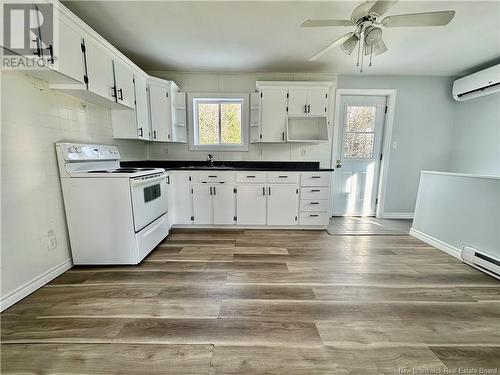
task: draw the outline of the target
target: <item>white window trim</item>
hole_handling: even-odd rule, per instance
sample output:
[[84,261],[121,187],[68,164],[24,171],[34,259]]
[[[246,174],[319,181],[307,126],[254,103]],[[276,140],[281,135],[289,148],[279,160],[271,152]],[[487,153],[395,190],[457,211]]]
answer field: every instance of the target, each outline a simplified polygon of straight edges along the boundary
[[[189,150],[206,151],[248,151],[249,143],[249,93],[187,93],[188,126],[188,130]],[[224,144],[212,145],[199,145],[195,144],[195,125],[193,101],[195,99],[236,99],[242,101],[241,126],[242,126],[242,143],[239,145]]]

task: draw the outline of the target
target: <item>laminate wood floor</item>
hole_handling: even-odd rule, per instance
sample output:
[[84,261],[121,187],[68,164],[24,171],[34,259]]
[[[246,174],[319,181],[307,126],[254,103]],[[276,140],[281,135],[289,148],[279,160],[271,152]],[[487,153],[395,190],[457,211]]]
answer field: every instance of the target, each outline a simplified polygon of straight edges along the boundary
[[199,230],[177,229],[138,266],[75,267],[1,314],[1,374],[109,374],[361,374],[500,373],[500,282],[409,236],[333,236],[321,231],[250,230]]

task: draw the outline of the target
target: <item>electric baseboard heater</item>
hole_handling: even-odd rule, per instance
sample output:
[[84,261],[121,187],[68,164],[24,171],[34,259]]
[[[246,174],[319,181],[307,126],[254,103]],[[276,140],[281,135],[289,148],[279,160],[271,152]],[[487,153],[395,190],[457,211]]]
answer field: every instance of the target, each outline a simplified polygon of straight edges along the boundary
[[468,246],[463,246],[461,254],[462,260],[466,263],[496,278],[500,280],[500,258],[486,253],[472,247]]

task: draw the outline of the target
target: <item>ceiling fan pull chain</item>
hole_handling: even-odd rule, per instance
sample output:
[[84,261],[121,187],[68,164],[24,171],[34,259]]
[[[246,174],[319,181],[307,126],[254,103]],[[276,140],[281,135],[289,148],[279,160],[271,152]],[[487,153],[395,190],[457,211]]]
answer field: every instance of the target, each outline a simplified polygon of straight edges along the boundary
[[373,66],[372,65],[373,48],[373,44],[371,47],[370,54],[369,67]]
[[360,35],[360,39],[358,47],[357,62],[356,66],[359,66],[360,58],[360,52],[362,43],[361,40],[361,33]]

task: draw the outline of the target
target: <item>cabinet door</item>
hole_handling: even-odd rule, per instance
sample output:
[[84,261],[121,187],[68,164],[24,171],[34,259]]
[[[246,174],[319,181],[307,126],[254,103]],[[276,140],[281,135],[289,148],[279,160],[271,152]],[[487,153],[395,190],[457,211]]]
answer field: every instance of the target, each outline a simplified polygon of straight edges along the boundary
[[234,203],[234,186],[225,184],[215,184],[212,186],[213,196],[213,223],[221,225],[228,225],[235,224],[234,219],[235,214]]
[[212,185],[206,184],[193,184],[192,187],[192,195],[194,223],[197,224],[213,224],[213,197],[212,193],[213,189]]
[[272,87],[261,89],[261,102],[260,102],[261,118],[262,142],[283,142],[285,138],[286,110],[287,102],[287,88]]
[[297,223],[298,207],[298,202],[297,185],[281,185],[273,184],[268,186],[267,217],[267,225],[294,225]]
[[137,130],[138,138],[143,139],[150,139],[149,111],[148,107],[147,90],[146,78],[140,74],[136,74],[134,77],[134,85],[136,108],[136,116]]
[[307,99],[309,114],[312,115],[318,115],[325,116],[327,113],[326,109],[328,101],[327,97],[328,89],[326,88],[309,88],[307,94]]
[[189,179],[189,174],[185,172],[172,171],[170,175],[169,183],[171,196],[168,196],[169,202],[169,221],[170,225],[175,224],[191,224],[191,191]]
[[171,108],[169,91],[169,87],[150,82],[149,87],[150,116],[152,135],[151,139],[154,141],[161,141],[166,142],[170,140],[171,128]]
[[113,61],[116,88],[117,92],[117,102],[122,104],[130,108],[135,108],[134,97],[134,75],[131,69],[126,65],[122,62],[117,59]]
[[266,197],[267,191],[266,185],[262,184],[258,184],[254,185],[250,184],[242,184],[237,187],[237,224],[244,225],[266,225]]
[[303,115],[307,113],[307,88],[303,87],[304,88],[293,88],[289,89],[288,108],[288,115]]
[[83,40],[82,35],[70,26],[70,21],[60,16],[59,29],[59,37],[54,42],[60,44],[53,49],[59,55],[55,55],[54,58],[57,68],[56,70],[65,75],[79,82],[83,83],[85,73],[83,55],[81,47],[82,41]]
[[88,90],[112,101],[115,101],[114,86],[113,61],[111,55],[102,47],[95,42],[90,37],[85,39],[85,51],[87,69],[88,83]]

